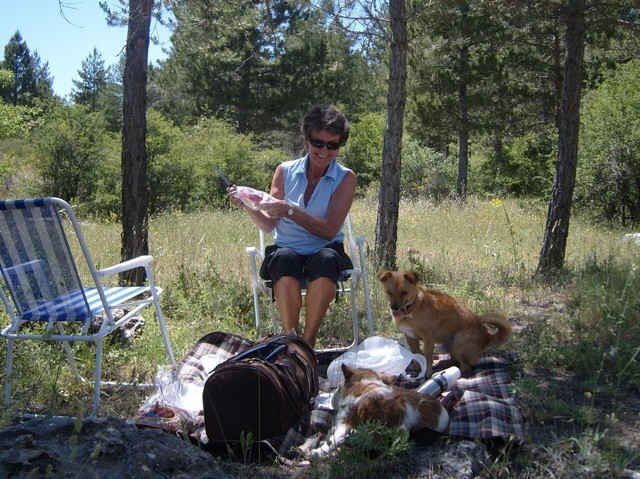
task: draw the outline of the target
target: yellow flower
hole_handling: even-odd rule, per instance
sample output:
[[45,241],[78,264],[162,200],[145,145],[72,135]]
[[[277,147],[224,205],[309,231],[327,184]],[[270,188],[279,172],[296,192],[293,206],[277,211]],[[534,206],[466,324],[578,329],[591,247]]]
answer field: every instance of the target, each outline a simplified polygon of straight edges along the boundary
[[502,206],[502,200],[498,198],[495,198],[490,201],[490,204],[496,208],[498,208]]

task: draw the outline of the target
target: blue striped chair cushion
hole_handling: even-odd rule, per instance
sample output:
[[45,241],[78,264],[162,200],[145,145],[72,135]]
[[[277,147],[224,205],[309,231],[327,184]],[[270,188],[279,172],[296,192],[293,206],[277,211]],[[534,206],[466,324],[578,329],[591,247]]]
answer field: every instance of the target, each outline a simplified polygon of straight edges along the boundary
[[[55,320],[53,321],[85,321],[104,311],[104,308],[99,295],[97,288],[85,288],[83,296],[83,291],[76,291],[39,305],[35,308],[24,312],[19,316],[24,320],[43,321]],[[149,287],[108,287],[103,289],[107,302],[110,307],[114,307],[136,297],[149,290]],[[86,305],[89,304],[90,315],[87,314]]]

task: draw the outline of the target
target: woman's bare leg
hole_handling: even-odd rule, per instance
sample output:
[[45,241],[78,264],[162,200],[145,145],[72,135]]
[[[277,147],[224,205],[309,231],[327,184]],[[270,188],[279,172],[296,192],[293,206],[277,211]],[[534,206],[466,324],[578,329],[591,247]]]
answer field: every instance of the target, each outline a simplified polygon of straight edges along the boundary
[[331,280],[325,277],[320,277],[308,283],[307,287],[305,328],[303,338],[313,347],[315,344],[318,331],[322,320],[331,302],[335,298],[336,290],[336,284]]
[[274,295],[277,307],[281,320],[284,333],[287,334],[293,329],[297,331],[299,320],[301,305],[301,291],[300,284],[297,278],[290,276],[283,276],[274,284]]

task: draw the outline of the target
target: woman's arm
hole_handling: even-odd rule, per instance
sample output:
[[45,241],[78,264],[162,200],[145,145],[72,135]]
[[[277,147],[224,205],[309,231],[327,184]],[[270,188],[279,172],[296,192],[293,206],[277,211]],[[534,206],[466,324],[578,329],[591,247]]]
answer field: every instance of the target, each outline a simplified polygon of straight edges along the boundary
[[[279,219],[274,217],[268,216],[265,211],[252,209],[248,207],[238,199],[233,196],[233,192],[235,191],[235,186],[231,186],[228,190],[230,194],[231,200],[236,205],[245,209],[256,226],[266,233],[270,233],[275,227]],[[278,166],[274,174],[272,181],[270,194],[281,201],[284,197],[283,192],[283,180],[280,166]]]
[[[357,180],[354,172],[349,170],[332,196],[328,206],[326,217],[316,217],[295,206],[290,205],[281,199],[284,197],[282,190],[282,177],[279,184],[276,183],[277,171],[272,184],[271,195],[281,200],[271,205],[265,205],[264,210],[276,223],[278,219],[286,216],[315,235],[329,240],[335,237],[343,223],[350,209],[354,197]],[[288,210],[293,207],[293,215],[288,216]]]

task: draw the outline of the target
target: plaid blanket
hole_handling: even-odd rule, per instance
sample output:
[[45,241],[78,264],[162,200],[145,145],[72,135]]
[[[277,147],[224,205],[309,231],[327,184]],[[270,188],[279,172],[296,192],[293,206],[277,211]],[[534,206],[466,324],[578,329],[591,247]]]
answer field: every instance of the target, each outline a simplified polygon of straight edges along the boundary
[[203,387],[208,377],[216,366],[238,353],[247,349],[252,346],[254,342],[235,334],[220,332],[213,332],[201,338],[183,358],[177,365],[178,378],[185,383],[190,383]]
[[508,374],[506,360],[494,357],[483,357],[473,369],[470,377],[460,378],[450,390],[441,396],[441,403],[449,412],[450,416],[449,435],[458,437],[488,439],[497,438],[512,439],[520,443],[524,441],[524,429],[523,418],[513,395],[513,388]]
[[[470,377],[460,378],[452,388],[441,395],[440,400],[450,415],[449,436],[477,439],[490,439],[495,438],[510,439],[520,442],[524,440],[523,419],[513,396],[513,390],[508,373],[506,361],[493,357],[485,357],[475,367]],[[203,388],[208,376],[218,364],[252,346],[254,342],[237,335],[221,332],[215,332],[202,337],[177,365],[178,378],[185,384],[191,384]],[[202,442],[206,442],[203,425],[203,418],[200,416],[186,421],[179,430]],[[150,418],[149,412],[142,409],[134,419],[138,425],[167,429],[166,420]],[[436,361],[448,359],[446,355],[436,356]],[[323,356],[319,353],[318,358],[322,369]],[[176,432],[175,428],[171,428],[171,432]],[[181,415],[179,410],[175,415]]]

